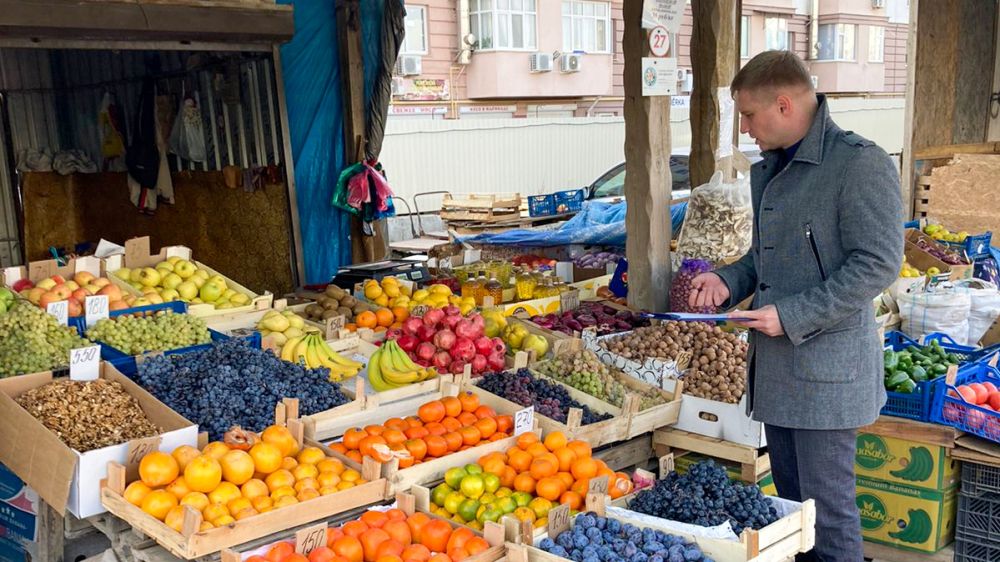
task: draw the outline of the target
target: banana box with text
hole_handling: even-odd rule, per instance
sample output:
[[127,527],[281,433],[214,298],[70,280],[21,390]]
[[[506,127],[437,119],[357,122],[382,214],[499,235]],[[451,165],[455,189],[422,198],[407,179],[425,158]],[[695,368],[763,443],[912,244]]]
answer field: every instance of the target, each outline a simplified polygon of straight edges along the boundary
[[957,486],[944,491],[919,489],[904,485],[866,478],[858,476],[856,488],[856,503],[859,510],[863,537],[866,541],[888,545],[898,549],[917,552],[934,553],[951,543],[954,537],[956,508]]
[[863,432],[858,432],[856,440],[855,472],[859,478],[874,479],[921,489],[937,491],[948,490],[956,485],[960,477],[959,461],[949,457],[948,448]]

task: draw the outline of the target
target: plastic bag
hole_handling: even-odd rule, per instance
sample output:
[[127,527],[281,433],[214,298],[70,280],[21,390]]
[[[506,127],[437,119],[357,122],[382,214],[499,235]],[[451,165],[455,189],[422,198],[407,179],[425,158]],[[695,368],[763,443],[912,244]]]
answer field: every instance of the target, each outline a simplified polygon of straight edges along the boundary
[[742,175],[733,183],[725,183],[721,172],[716,172],[708,183],[692,190],[683,226],[678,239],[678,253],[685,256],[715,261],[742,256],[749,250],[752,240],[753,215],[751,200],[749,175]]
[[968,337],[969,329],[969,316],[971,305],[971,297],[968,291],[957,288],[948,282],[931,288],[928,292],[916,293],[903,293],[896,298],[900,311],[902,332],[917,340],[928,334],[935,332],[941,332],[947,334],[957,343],[965,345]]
[[955,283],[956,287],[967,292],[970,297],[970,310],[968,320],[969,327],[966,344],[975,346],[1000,314],[1000,292],[996,285],[980,279],[965,279]]
[[717,312],[716,307],[710,305],[700,308],[688,306],[691,289],[691,281],[698,275],[712,270],[712,264],[706,260],[685,258],[676,274],[673,276],[670,293],[670,312],[702,313],[711,314]]
[[196,162],[205,162],[207,157],[202,116],[196,100],[190,96],[182,96],[182,102],[170,134],[169,143],[170,151],[181,158]]

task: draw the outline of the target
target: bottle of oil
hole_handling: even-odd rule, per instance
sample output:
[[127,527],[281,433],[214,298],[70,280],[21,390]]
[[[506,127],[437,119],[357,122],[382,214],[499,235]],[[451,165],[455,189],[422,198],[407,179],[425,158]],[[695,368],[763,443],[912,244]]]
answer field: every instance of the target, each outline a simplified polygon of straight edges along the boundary
[[480,270],[476,279],[476,302],[477,306],[482,306],[483,302],[483,298],[487,295],[487,287],[486,287],[488,280],[485,271]]
[[518,271],[515,280],[516,297],[518,301],[524,301],[533,299],[534,291],[537,285],[537,280],[529,266],[525,266]]
[[494,307],[495,306],[499,306],[503,300],[503,287],[499,280],[497,280],[495,273],[491,273],[489,280],[485,283],[485,296],[492,297]]
[[471,298],[476,299],[478,305],[479,286],[476,278],[470,270],[466,279],[461,286],[461,296],[464,298]]

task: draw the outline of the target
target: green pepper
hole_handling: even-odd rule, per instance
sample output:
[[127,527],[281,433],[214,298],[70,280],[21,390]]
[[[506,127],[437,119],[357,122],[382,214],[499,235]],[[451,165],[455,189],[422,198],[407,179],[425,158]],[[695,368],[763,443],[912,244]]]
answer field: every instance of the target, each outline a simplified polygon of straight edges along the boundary
[[884,353],[884,367],[886,371],[894,371],[898,364],[898,356],[896,352],[887,349]]
[[927,371],[921,366],[915,366],[910,374],[910,378],[915,382],[925,382],[928,378]]
[[916,388],[916,383],[908,378],[902,382],[894,388],[894,392],[907,393],[913,393]]
[[904,383],[906,381],[912,382],[908,374],[904,372],[897,372],[890,377],[885,383],[886,389],[893,389]]
[[915,363],[920,363],[929,360],[928,356],[918,351],[914,351],[910,354],[912,358]]
[[897,368],[899,370],[904,370],[908,371],[912,368],[913,362],[909,355],[903,356],[899,358]]

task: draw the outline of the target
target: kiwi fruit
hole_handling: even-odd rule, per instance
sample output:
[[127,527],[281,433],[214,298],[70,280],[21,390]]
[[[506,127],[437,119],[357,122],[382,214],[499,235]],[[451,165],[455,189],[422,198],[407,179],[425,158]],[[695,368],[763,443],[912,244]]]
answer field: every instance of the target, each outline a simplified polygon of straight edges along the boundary
[[336,314],[343,315],[348,319],[353,317],[353,313],[351,309],[343,306],[342,306],[334,310],[330,310],[326,312],[335,312]]
[[340,301],[340,305],[349,308],[353,308],[359,301],[354,297],[349,295],[345,295]]

